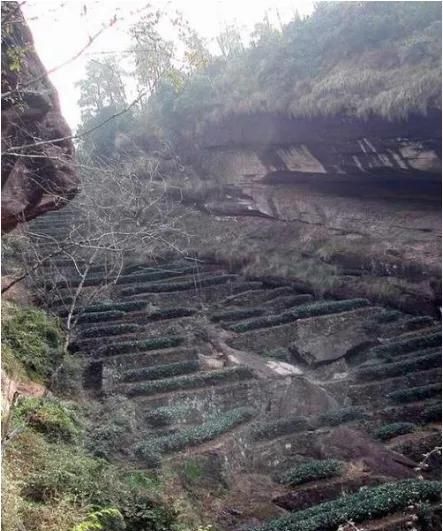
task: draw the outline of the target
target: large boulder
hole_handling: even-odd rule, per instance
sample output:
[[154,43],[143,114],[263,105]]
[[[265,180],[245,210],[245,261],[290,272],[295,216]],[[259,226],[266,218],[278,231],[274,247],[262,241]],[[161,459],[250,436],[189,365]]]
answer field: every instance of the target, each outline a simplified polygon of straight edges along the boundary
[[3,2],[1,8],[2,20],[1,24],[2,38],[2,111],[2,232],[9,232],[19,223],[27,221],[48,211],[61,208],[76,195],[79,187],[79,179],[74,166],[74,146],[71,138],[71,131],[62,115],[56,91],[49,79],[46,71],[35,50],[32,36],[17,2]]

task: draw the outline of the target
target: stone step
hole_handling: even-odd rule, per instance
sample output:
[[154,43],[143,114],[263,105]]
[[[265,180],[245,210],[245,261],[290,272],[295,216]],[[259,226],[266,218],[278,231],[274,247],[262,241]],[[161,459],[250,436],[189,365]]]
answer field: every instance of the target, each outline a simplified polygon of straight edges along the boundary
[[166,378],[159,381],[155,381],[137,384],[120,384],[114,388],[115,392],[119,392],[129,397],[145,396],[168,393],[184,389],[196,389],[204,387],[221,385],[225,384],[254,378],[254,374],[248,367],[232,367],[230,368],[201,372],[189,375]]
[[329,300],[325,301],[317,301],[313,303],[300,306],[282,313],[267,316],[249,320],[232,325],[230,329],[237,333],[241,333],[268,328],[293,322],[297,320],[312,317],[345,312],[368,306],[370,302],[365,299],[349,299],[340,301]]
[[332,500],[344,495],[358,491],[360,488],[378,485],[384,482],[386,478],[365,474],[360,474],[353,477],[341,477],[320,481],[315,481],[305,485],[294,488],[286,494],[280,495],[272,499],[273,503],[289,511],[296,511],[305,509],[324,502]]
[[355,380],[367,382],[374,380],[380,380],[393,377],[409,374],[416,371],[425,370],[442,366],[441,365],[442,358],[441,351],[436,353],[427,354],[416,356],[409,356],[405,359],[390,363],[381,363],[363,368],[358,369],[354,374]]
[[[149,296],[151,303],[161,308],[166,307],[170,307],[176,304],[183,305],[187,304],[196,305],[200,303],[212,303],[217,301],[221,297],[240,292],[255,289],[260,289],[262,286],[260,282],[248,282],[241,280],[232,282],[227,282],[222,284],[205,287],[201,287],[189,290],[158,293],[150,293]],[[146,299],[146,292],[141,294],[129,296],[120,296],[121,300],[129,299],[130,300],[137,300],[141,298]]]
[[389,394],[403,388],[413,387],[422,384],[433,384],[441,380],[441,369],[435,368],[418,371],[402,376],[388,378],[374,382],[363,384],[355,384],[349,386],[348,395],[353,404],[358,405],[365,405],[374,407],[379,404],[390,402]]
[[125,371],[119,375],[119,382],[124,383],[130,383],[157,380],[193,373],[201,370],[199,361],[195,359],[196,360],[190,360],[146,367],[139,368]]
[[137,341],[131,341],[118,343],[118,342],[105,346],[95,351],[93,354],[94,359],[106,358],[109,356],[115,356],[121,354],[131,355],[138,352],[143,352],[177,347],[185,342],[185,338],[182,336],[173,336],[165,337],[160,336],[156,337],[151,337],[148,339]]
[[196,360],[198,360],[198,355],[196,350],[192,348],[171,348],[157,351],[147,351],[133,354],[129,356],[125,354],[124,355],[110,356],[103,360],[104,370],[106,373],[119,375],[125,371],[133,370],[141,368],[153,367],[166,364]]
[[180,318],[174,318],[159,320],[155,320],[142,325],[129,325],[135,326],[137,330],[133,332],[122,333],[118,334],[118,330],[121,325],[121,320],[116,326],[115,331],[115,335],[110,334],[105,336],[94,338],[84,338],[81,336],[70,344],[70,352],[76,352],[81,351],[85,353],[93,351],[108,345],[130,342],[137,342],[149,339],[158,336],[165,336],[163,337],[182,335],[186,334],[190,327],[194,322],[191,317],[184,317]]
[[177,279],[173,282],[164,282],[140,284],[133,287],[123,288],[120,292],[122,296],[129,296],[150,293],[175,292],[182,291],[190,291],[205,287],[228,283],[238,279],[237,275],[225,274],[219,275],[210,275],[198,278],[191,276],[184,277],[183,279]]

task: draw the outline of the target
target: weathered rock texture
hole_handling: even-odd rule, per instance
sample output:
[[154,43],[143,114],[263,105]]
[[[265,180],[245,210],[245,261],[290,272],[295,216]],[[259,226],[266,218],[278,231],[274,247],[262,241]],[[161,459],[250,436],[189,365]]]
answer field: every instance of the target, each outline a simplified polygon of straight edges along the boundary
[[29,220],[50,210],[58,209],[75,196],[79,183],[73,164],[74,148],[72,141],[68,138],[71,132],[61,113],[57,94],[35,50],[31,33],[16,2],[3,2],[2,7],[2,155],[2,229],[4,233],[11,230],[19,223]]
[[[194,203],[200,210],[221,220],[217,243],[219,256],[223,247],[232,249],[237,237],[241,241],[236,250],[239,259],[246,257],[255,264],[249,272],[285,275],[306,280],[316,289],[334,288],[340,294],[363,294],[391,304],[394,300],[404,308],[431,311],[439,306],[438,298],[440,273],[441,197],[441,114],[435,110],[426,117],[415,116],[401,122],[390,122],[377,118],[364,121],[349,118],[297,119],[273,115],[235,116],[223,123],[208,127],[198,142],[197,158],[202,182],[210,191],[194,194]],[[235,226],[236,239],[229,236],[230,244],[222,239]]]

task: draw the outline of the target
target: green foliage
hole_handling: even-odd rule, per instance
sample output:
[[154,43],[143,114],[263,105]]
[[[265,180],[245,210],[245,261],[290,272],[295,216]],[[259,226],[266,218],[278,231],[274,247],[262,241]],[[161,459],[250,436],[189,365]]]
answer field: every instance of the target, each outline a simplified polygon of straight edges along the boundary
[[279,482],[291,486],[295,486],[312,481],[331,478],[338,476],[342,473],[344,466],[342,462],[332,459],[328,459],[324,460],[311,460],[291,468],[279,478]]
[[184,268],[176,269],[171,271],[165,270],[153,270],[145,272],[138,272],[134,274],[128,275],[123,275],[118,278],[117,284],[123,284],[145,282],[154,281],[171,278],[193,273],[195,271],[193,267]]
[[153,368],[136,369],[124,372],[121,378],[123,382],[133,382],[145,380],[154,380],[191,373],[199,370],[200,365],[198,360],[193,360],[189,361],[186,361],[154,366]]
[[129,397],[134,397],[140,395],[151,395],[164,392],[168,392],[176,390],[183,390],[209,386],[252,378],[253,374],[249,368],[245,367],[233,367],[224,369],[214,370],[208,372],[186,375],[133,385],[127,389],[126,394]]
[[74,527],[72,531],[122,531],[126,529],[123,517],[117,508],[106,508],[94,512],[88,515],[87,519]]
[[295,512],[272,521],[257,529],[261,531],[332,531],[348,521],[359,522],[383,517],[391,513],[405,509],[410,505],[420,502],[435,502],[440,499],[441,483],[436,481],[404,480],[393,483],[388,483],[376,487],[362,489],[357,493],[340,497],[335,500],[317,505],[311,508]]
[[46,381],[50,376],[62,359],[62,342],[63,334],[58,320],[50,316],[43,311],[30,307],[20,307],[4,302],[2,316],[2,347],[9,351],[10,367],[14,358],[22,365],[29,376],[36,379]]
[[101,327],[95,327],[82,330],[81,335],[82,339],[85,338],[96,338],[106,336],[122,335],[130,333],[133,333],[138,331],[140,327],[136,324],[128,323],[122,323]]
[[217,413],[210,417],[202,424],[181,431],[170,435],[160,437],[141,443],[137,448],[137,452],[142,458],[147,460],[148,467],[158,463],[159,455],[181,450],[188,447],[194,446],[213,439],[232,429],[236,426],[248,420],[254,415],[254,409],[242,407],[223,413]]
[[413,432],[417,427],[414,423],[406,422],[398,422],[390,424],[383,426],[375,432],[375,436],[379,439],[385,441],[397,436]]
[[163,427],[168,425],[180,418],[187,413],[190,409],[190,407],[183,404],[168,406],[162,406],[152,410],[148,411],[145,416],[145,420],[150,426],[155,427]]
[[42,398],[30,398],[22,397],[13,409],[13,422],[18,425],[29,426],[36,431],[45,435],[49,441],[62,441],[71,442],[76,441],[81,432],[81,428],[75,411],[70,407],[56,399]]
[[172,336],[170,337],[156,337],[144,340],[136,341],[118,342],[104,347],[98,351],[99,357],[103,355],[108,356],[123,354],[134,352],[146,351],[159,349],[172,348],[178,346],[184,342],[184,337],[178,336]]
[[101,311],[86,313],[80,316],[77,321],[79,324],[84,323],[89,323],[105,321],[114,320],[122,318],[125,314],[125,312],[120,310],[111,310],[107,311]]
[[394,355],[401,355],[418,350],[433,347],[441,346],[441,334],[436,333],[419,337],[390,342],[373,348],[371,351],[374,355],[374,356],[383,357]]
[[365,299],[349,299],[351,300],[320,302],[303,305],[292,310],[287,311],[280,314],[267,316],[258,318],[232,325],[230,329],[236,332],[244,332],[261,328],[271,327],[292,322],[299,319],[352,310],[363,307],[370,303]]
[[402,313],[400,311],[396,310],[385,310],[378,314],[374,317],[375,321],[379,323],[388,323],[397,321],[402,317]]
[[441,366],[441,353],[433,353],[435,354],[422,355],[397,362],[391,363],[380,363],[375,366],[368,367],[359,369],[356,373],[357,380],[369,381],[370,380],[388,378],[407,374],[413,371],[425,370]]
[[145,309],[148,304],[148,301],[128,301],[126,302],[122,302],[108,303],[98,304],[87,306],[84,310],[85,313],[101,312],[106,311],[112,310],[123,311],[140,311]]
[[428,399],[428,398],[432,398],[441,394],[441,384],[429,384],[424,386],[412,387],[405,389],[401,389],[388,394],[387,397],[391,400],[397,402],[404,403]]
[[432,404],[424,408],[422,416],[423,421],[426,422],[441,422],[442,418],[442,407],[440,402],[438,403]]
[[170,319],[190,316],[195,314],[195,310],[191,308],[179,307],[171,308],[163,309],[149,313],[149,321],[153,321]]
[[305,417],[299,416],[297,417],[279,419],[271,422],[264,423],[255,427],[254,428],[251,433],[252,438],[257,441],[262,440],[271,440],[277,437],[293,433],[309,430],[310,426],[309,420]]

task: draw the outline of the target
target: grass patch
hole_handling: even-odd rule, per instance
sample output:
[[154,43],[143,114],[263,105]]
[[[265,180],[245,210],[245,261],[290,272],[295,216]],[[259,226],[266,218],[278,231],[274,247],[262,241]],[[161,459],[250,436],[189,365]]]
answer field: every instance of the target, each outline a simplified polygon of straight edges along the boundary
[[25,372],[31,379],[46,382],[62,359],[62,351],[63,333],[58,319],[51,317],[43,311],[32,307],[19,307],[6,301],[3,305],[2,320],[2,346],[6,355],[4,362],[4,368],[8,372],[22,366]]
[[59,441],[72,442],[76,441],[82,430],[76,414],[74,410],[56,399],[40,398],[30,398],[22,397],[13,409],[13,416],[12,421],[14,427],[25,426],[30,426],[36,431],[43,434],[50,441]]
[[209,386],[252,378],[254,373],[247,367],[234,367],[223,369],[188,375],[171,378],[139,384],[127,389],[126,396],[131,397],[142,395],[149,395],[177,390],[183,390]]
[[359,369],[356,373],[356,379],[365,381],[392,377],[404,375],[413,371],[425,370],[441,366],[441,353],[433,353],[435,354],[423,355],[402,361],[391,363],[381,363],[376,366]]
[[185,338],[181,336],[172,336],[170,337],[157,337],[139,341],[132,341],[116,343],[115,344],[106,346],[99,350],[98,354],[101,355],[109,356],[134,352],[171,348],[178,346],[184,342]]
[[311,460],[291,468],[284,474],[278,478],[279,482],[286,485],[294,486],[317,480],[326,479],[339,476],[343,472],[344,464],[339,461],[332,459],[327,459],[325,460]]
[[378,429],[375,433],[376,438],[385,441],[397,436],[413,432],[417,428],[416,424],[408,422],[397,422],[391,424],[385,425]]
[[144,380],[154,380],[186,374],[198,371],[200,367],[199,360],[192,360],[190,361],[179,362],[168,364],[160,365],[153,367],[141,369],[136,369],[123,373],[122,377],[122,381],[127,382],[134,382]]
[[440,499],[441,483],[436,481],[424,481],[409,479],[362,490],[357,493],[343,496],[332,501],[323,503],[302,511],[298,511],[274,520],[257,529],[261,531],[332,531],[348,521],[359,522],[380,518],[392,513],[405,509],[410,505],[425,501],[430,502],[436,502]]
[[391,400],[400,403],[404,403],[425,400],[429,398],[432,398],[440,394],[441,394],[441,384],[429,384],[429,385],[413,387],[399,390],[393,392],[388,394],[387,397]]
[[289,323],[299,319],[330,314],[357,309],[368,305],[369,301],[365,299],[349,299],[351,300],[320,302],[301,306],[289,311],[276,315],[272,315],[232,325],[229,329],[240,333],[256,329],[271,327]]

